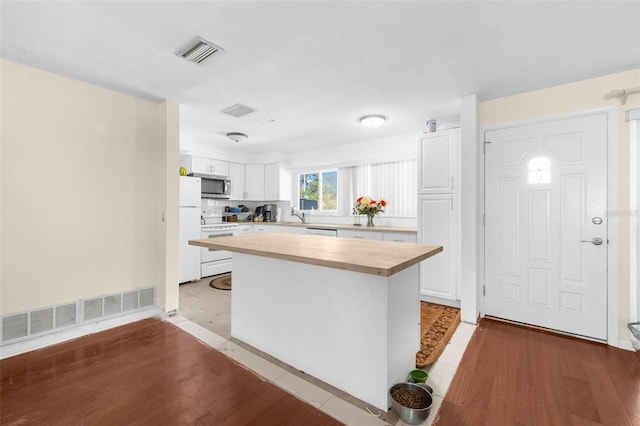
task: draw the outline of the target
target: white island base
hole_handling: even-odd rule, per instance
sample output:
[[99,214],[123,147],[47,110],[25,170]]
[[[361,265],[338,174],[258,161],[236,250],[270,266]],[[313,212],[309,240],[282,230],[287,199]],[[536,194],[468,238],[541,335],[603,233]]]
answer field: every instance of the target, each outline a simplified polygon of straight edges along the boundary
[[419,300],[419,264],[414,264],[388,277],[249,254],[233,252],[233,276],[231,332],[232,336],[298,369],[385,411],[389,410],[388,390],[394,384],[405,379],[409,371],[415,368],[415,356],[419,348],[420,305]]

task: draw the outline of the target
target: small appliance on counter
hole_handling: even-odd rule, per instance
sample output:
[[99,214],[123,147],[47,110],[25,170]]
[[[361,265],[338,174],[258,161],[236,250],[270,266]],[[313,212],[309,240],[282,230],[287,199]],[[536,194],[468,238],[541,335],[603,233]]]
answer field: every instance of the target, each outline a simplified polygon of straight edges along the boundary
[[277,206],[276,204],[265,204],[263,207],[263,217],[265,222],[275,222],[276,220]]
[[262,205],[260,205],[256,207],[254,215],[255,218],[260,217],[264,218],[264,211],[265,213],[264,206]]

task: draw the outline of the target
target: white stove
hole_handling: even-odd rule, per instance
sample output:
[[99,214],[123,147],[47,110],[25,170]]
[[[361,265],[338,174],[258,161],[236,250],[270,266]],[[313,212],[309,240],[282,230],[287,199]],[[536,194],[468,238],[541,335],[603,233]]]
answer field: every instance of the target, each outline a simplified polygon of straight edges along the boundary
[[[204,277],[215,275],[231,271],[232,259],[232,253],[229,251],[206,248],[201,248],[201,276]],[[230,236],[234,235],[239,226],[237,223],[219,223],[206,224],[201,226],[201,238],[206,239],[216,238]]]

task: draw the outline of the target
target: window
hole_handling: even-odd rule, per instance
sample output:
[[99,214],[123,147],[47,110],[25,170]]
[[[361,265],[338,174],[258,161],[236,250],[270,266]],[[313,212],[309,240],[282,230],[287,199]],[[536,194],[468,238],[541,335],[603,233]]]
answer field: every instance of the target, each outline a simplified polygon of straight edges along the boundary
[[351,216],[354,202],[357,197],[366,195],[376,199],[383,198],[387,200],[388,204],[384,214],[388,216],[399,217],[417,217],[417,160],[404,160],[384,163],[368,164],[335,169],[306,171],[298,173],[298,207],[302,210],[314,210],[326,213],[344,216]]
[[551,182],[551,163],[549,159],[545,157],[536,157],[531,159],[528,165],[528,184],[547,184]]
[[299,208],[302,210],[315,210],[328,212],[331,211],[337,211],[338,175],[337,170],[325,170],[323,171],[302,173],[298,175],[298,180],[299,184],[298,189]]

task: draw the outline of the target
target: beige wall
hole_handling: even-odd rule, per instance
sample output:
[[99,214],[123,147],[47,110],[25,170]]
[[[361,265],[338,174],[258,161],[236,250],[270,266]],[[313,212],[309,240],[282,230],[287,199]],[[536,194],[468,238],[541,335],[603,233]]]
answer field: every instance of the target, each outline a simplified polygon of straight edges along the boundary
[[621,338],[628,335],[626,324],[630,318],[629,305],[629,255],[630,239],[629,216],[629,180],[630,176],[629,159],[630,136],[629,127],[625,120],[625,110],[640,107],[640,94],[630,95],[623,107],[617,99],[605,100],[604,95],[614,89],[622,89],[640,86],[640,69],[628,71],[503,98],[480,103],[480,127],[538,118],[610,107],[617,108],[618,156],[618,208],[616,214],[619,219],[618,245],[619,261],[618,266],[618,300],[619,309],[618,328]]
[[[177,189],[168,197],[167,166],[173,160],[177,171],[178,136],[175,130],[166,131],[177,123],[177,107],[166,104],[158,104],[11,62],[1,60],[1,225],[0,315],[148,286],[158,286],[162,308],[167,303],[164,288],[171,272],[166,266],[167,255],[177,243],[177,234],[167,236],[167,222],[161,222],[161,213],[167,210],[167,205],[177,204]],[[177,263],[177,255],[171,261]]]

